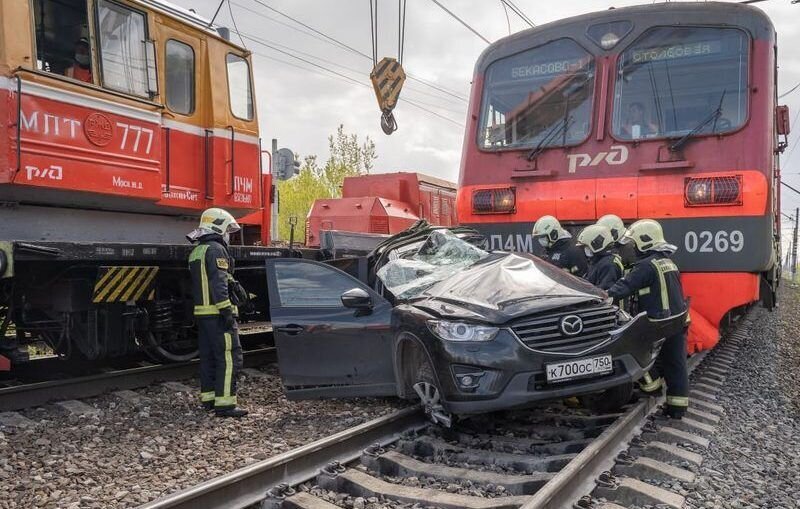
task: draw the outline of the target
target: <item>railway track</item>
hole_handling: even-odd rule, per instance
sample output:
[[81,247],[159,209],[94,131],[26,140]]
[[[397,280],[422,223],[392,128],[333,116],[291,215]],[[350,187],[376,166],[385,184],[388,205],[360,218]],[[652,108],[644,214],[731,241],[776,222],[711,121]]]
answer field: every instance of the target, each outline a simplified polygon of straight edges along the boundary
[[[655,415],[664,398],[641,399],[619,414],[595,415],[559,404],[541,408],[472,418],[445,429],[427,424],[419,407],[407,408],[305,446],[143,505],[142,509],[190,508],[333,509],[340,507],[367,509],[382,507],[513,508],[531,509],[573,507],[588,509],[613,509],[648,506],[682,508],[683,498],[679,491],[690,484],[721,410],[713,402],[713,393],[720,388],[738,337],[735,331],[723,346],[712,352],[708,363],[705,352],[690,358],[690,368],[693,372],[692,407],[683,422],[666,422]],[[678,493],[663,486],[678,486]]]
[[[94,374],[0,387],[0,412],[19,410],[42,405],[54,401],[79,399],[97,396],[111,391],[141,388],[155,383],[190,378],[198,374],[198,359],[187,362],[170,364],[157,364],[105,371]],[[270,346],[261,346],[243,352],[245,367],[253,367],[276,361],[275,347]]]

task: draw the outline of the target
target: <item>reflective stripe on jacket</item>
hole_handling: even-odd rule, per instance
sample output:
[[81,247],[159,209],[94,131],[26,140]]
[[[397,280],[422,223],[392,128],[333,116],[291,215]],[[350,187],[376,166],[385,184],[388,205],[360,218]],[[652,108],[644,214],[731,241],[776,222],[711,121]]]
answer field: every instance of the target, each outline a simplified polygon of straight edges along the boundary
[[232,279],[233,261],[222,243],[212,239],[202,239],[191,253],[189,259],[189,268],[191,274],[195,316],[209,316],[218,315],[221,309],[232,307],[228,291],[228,281]]
[[618,281],[608,290],[608,294],[615,300],[623,299],[638,293],[638,310],[647,312],[648,316],[652,318],[664,318],[682,313],[687,309],[680,279],[680,273],[677,266],[666,254],[657,252],[636,263],[627,275]]

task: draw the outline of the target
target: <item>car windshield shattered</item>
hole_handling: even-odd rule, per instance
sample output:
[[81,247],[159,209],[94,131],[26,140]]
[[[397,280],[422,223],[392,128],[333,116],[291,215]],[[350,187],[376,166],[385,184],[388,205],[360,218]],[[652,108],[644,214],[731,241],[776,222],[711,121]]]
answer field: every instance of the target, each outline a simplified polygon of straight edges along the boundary
[[409,299],[417,296],[435,284],[487,257],[489,253],[461,239],[449,230],[433,230],[424,242],[398,249],[390,253],[388,262],[378,270],[377,274],[386,289],[399,299]]

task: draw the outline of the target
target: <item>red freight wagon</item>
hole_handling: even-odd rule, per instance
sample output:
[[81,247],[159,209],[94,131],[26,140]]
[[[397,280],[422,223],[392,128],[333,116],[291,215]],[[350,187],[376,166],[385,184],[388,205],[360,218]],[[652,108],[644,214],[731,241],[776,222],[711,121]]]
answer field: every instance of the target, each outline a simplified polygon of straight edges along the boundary
[[420,219],[425,219],[434,225],[451,226],[456,224],[455,203],[456,193],[455,184],[436,178],[416,173],[398,172],[344,178],[341,198],[316,200],[308,215],[306,223],[306,247],[320,247],[320,230],[333,230],[382,234],[395,234],[407,228]]
[[537,218],[551,213],[574,231],[610,212],[630,222],[640,218],[655,218],[663,225],[667,239],[679,247],[675,257],[681,269],[684,288],[691,301],[690,351],[710,348],[718,341],[718,330],[737,312],[758,301],[772,307],[779,276],[780,226],[778,153],[786,146],[778,136],[788,134],[787,109],[777,106],[776,34],[768,17],[757,8],[734,3],[678,2],[606,10],[542,25],[499,40],[486,49],[476,64],[461,166],[458,196],[458,221],[485,233],[492,248],[536,251],[530,229]]

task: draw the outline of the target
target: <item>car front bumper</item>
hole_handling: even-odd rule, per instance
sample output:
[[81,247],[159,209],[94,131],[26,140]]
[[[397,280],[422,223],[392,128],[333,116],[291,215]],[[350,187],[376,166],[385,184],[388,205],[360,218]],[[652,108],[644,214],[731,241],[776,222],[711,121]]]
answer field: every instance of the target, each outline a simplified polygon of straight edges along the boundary
[[[523,407],[541,401],[599,392],[624,383],[639,380],[652,365],[665,338],[681,332],[686,317],[682,315],[663,320],[649,320],[645,314],[641,314],[612,332],[609,339],[578,355],[568,355],[536,351],[528,347],[508,329],[502,329],[494,340],[483,343],[462,343],[437,340],[430,345],[431,356],[438,377],[446,409],[457,414],[471,414]],[[612,355],[613,372],[602,375],[559,382],[547,382],[545,372],[546,364],[570,360],[595,357],[601,355]],[[464,377],[469,377],[470,384],[464,384]]]

